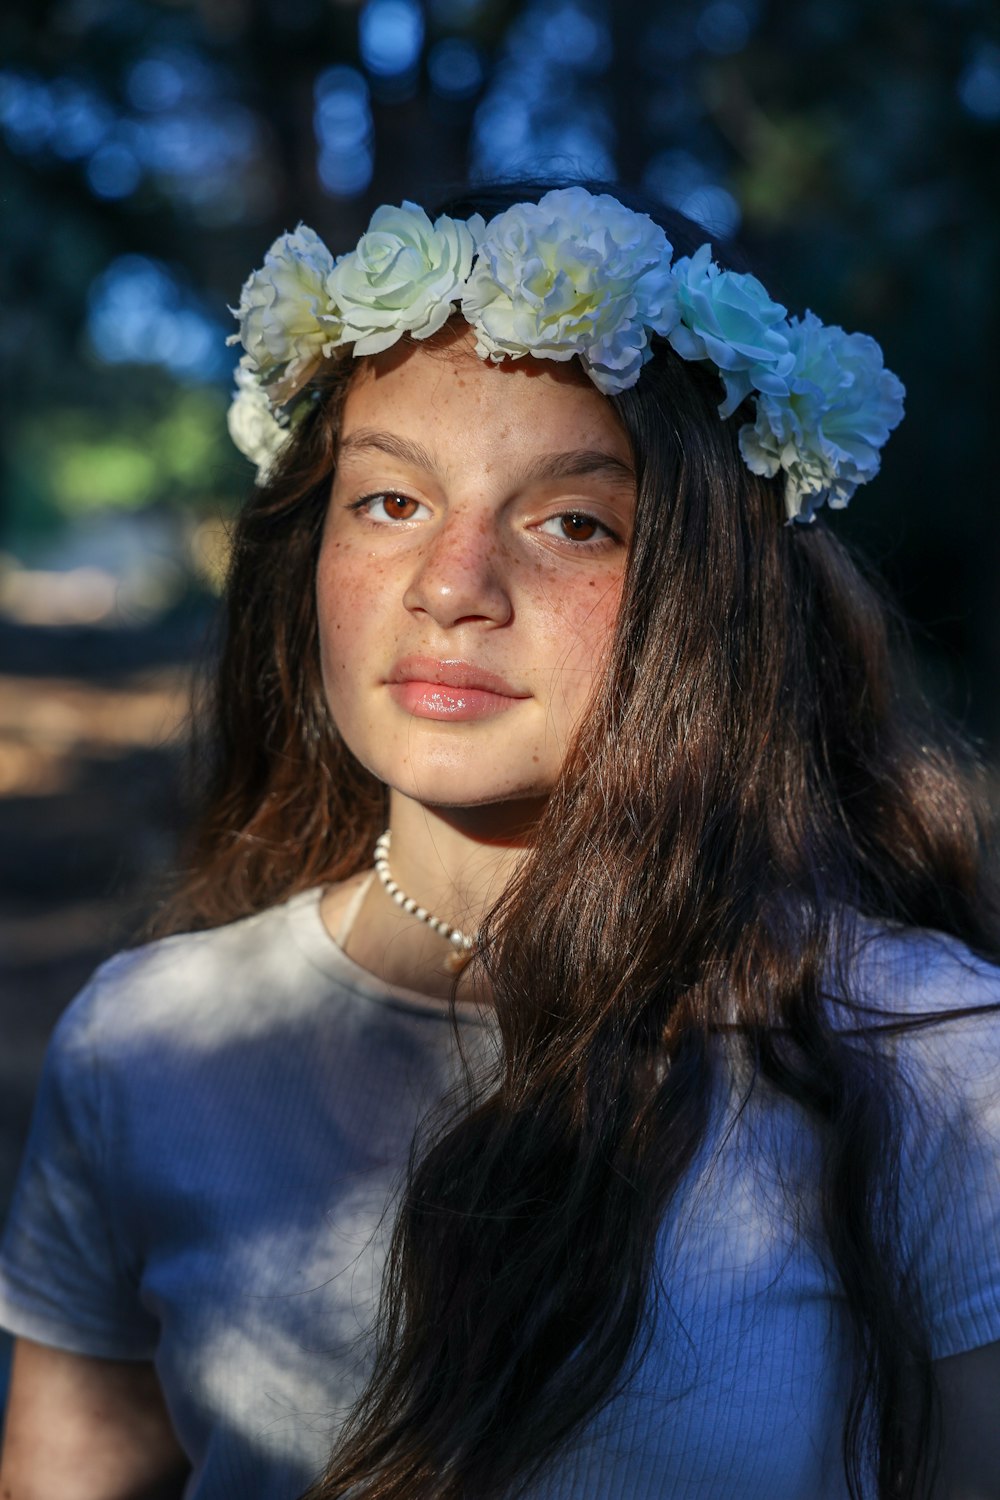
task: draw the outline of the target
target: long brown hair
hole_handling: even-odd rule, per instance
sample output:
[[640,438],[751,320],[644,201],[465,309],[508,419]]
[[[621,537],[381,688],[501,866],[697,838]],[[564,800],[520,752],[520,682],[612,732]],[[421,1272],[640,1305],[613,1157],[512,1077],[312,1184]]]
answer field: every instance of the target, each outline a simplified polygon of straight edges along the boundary
[[[786,527],[777,485],[749,474],[736,447],[737,420],[719,421],[717,376],[659,347],[636,386],[613,400],[633,447],[639,487],[635,535],[610,665],[518,875],[484,924],[482,959],[491,987],[500,1043],[498,1074],[413,1154],[384,1279],[374,1373],[311,1500],[358,1494],[373,1500],[485,1500],[516,1492],[625,1381],[638,1353],[654,1283],[656,1233],[706,1131],[722,1032],[729,1031],[751,1069],[798,1103],[823,1139],[822,1222],[856,1339],[855,1381],[844,1423],[844,1467],[855,1498],[875,1481],[882,1500],[918,1494],[933,1387],[918,1297],[903,1271],[896,1197],[901,1114],[891,1066],[876,1037],[885,1021],[858,1000],[854,1027],[833,1022],[827,989],[850,1006],[850,975],[837,975],[843,913],[951,933],[987,957],[1000,953],[997,907],[985,873],[986,806],[970,757],[929,722],[905,671],[900,628],[879,593],[823,523]],[[349,756],[328,716],[319,678],[313,576],[336,451],[338,407],[350,372],[332,369],[279,474],[251,499],[236,531],[205,802],[184,880],[162,926],[216,925],[365,866],[384,818],[384,790]],[[546,185],[516,184],[448,204],[451,213],[485,212],[537,195]],[[703,237],[686,220],[656,213],[679,251],[690,251]]]

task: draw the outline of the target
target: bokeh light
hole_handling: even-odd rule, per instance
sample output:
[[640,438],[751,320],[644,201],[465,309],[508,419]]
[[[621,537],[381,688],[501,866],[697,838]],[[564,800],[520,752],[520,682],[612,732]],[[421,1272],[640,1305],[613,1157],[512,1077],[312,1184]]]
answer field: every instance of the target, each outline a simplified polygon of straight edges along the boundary
[[127,363],[160,365],[179,379],[204,381],[219,378],[231,363],[224,350],[226,332],[200,307],[194,295],[183,287],[177,277],[165,264],[145,256],[123,255],[114,260],[93,284],[88,301],[88,337],[98,357],[108,364]]
[[736,233],[741,223],[741,210],[735,196],[715,180],[709,170],[692,152],[679,148],[670,148],[657,154],[649,163],[643,176],[643,187],[663,203],[680,211],[700,224],[712,235],[724,239]]
[[65,160],[74,160],[91,155],[100,145],[113,127],[114,113],[105,101],[93,90],[68,79],[59,79],[51,86],[50,97],[52,120],[49,144],[54,153]]
[[610,61],[611,48],[610,31],[606,15],[601,10],[569,0],[560,3],[536,6],[534,31],[544,52],[551,60],[576,69],[597,72],[605,71]]
[[413,73],[416,69],[423,44],[424,26],[422,9],[416,0],[368,0],[359,17],[359,46],[363,64],[370,73],[379,78],[394,78]]
[[614,132],[606,101],[594,85],[606,68],[611,54],[607,5],[581,0],[562,0],[554,5],[544,0],[529,5],[511,28],[505,50],[495,70],[492,84],[475,114],[472,148],[473,175],[493,176],[516,171],[553,171],[598,177],[614,176]]
[[317,171],[324,189],[332,196],[350,198],[363,193],[371,181],[374,165],[370,95],[366,80],[356,69],[339,64],[322,72],[314,85],[314,126],[318,149]]
[[961,103],[969,113],[985,122],[1000,121],[1000,46],[984,42],[979,47],[959,79],[958,93]]
[[428,75],[433,89],[444,98],[462,100],[473,97],[479,92],[484,80],[484,65],[478,49],[470,42],[463,38],[452,37],[441,40],[430,49],[427,59]]
[[711,0],[698,18],[695,29],[697,40],[707,51],[721,55],[737,53],[745,47],[750,37],[755,10],[737,0]]
[[185,78],[184,65],[179,57],[168,55],[151,55],[139,59],[130,70],[127,83],[127,93],[134,106],[142,111],[159,111],[175,108],[185,95]]
[[130,196],[138,187],[142,177],[142,166],[133,149],[122,140],[112,140],[98,146],[87,163],[86,174],[89,186],[97,197],[107,200],[121,199]]
[[56,118],[49,89],[37,78],[12,71],[0,72],[0,123],[10,148],[17,153],[31,153],[42,149],[48,142],[54,127]]
[[94,87],[63,76],[47,84],[34,76],[12,70],[0,71],[0,128],[14,153],[52,156],[81,163],[88,188],[99,200],[114,201],[130,197],[149,176],[160,191],[180,200],[201,222],[224,223],[240,219],[259,197],[262,174],[254,171],[261,149],[259,122],[251,109],[218,95],[209,65],[189,52],[177,50],[141,57],[127,73],[125,96],[138,113],[134,115],[115,107]]

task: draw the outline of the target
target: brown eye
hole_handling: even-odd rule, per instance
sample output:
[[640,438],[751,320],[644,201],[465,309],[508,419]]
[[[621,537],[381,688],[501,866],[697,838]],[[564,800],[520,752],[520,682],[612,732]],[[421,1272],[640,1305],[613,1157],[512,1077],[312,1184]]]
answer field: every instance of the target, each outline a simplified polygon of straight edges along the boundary
[[407,520],[413,517],[418,507],[418,502],[401,495],[387,494],[381,497],[381,506],[386,516],[393,520]]
[[598,530],[598,523],[591,517],[581,513],[572,512],[559,517],[563,534],[570,540],[579,541],[587,541],[592,539]]
[[430,513],[428,507],[422,502],[402,494],[389,491],[380,491],[368,494],[350,503],[349,509],[363,518],[367,523],[391,529],[397,523],[426,520]]
[[605,524],[586,512],[570,511],[552,515],[538,526],[538,530],[548,536],[578,544],[581,548],[590,546],[591,550],[612,544],[618,540],[614,532]]

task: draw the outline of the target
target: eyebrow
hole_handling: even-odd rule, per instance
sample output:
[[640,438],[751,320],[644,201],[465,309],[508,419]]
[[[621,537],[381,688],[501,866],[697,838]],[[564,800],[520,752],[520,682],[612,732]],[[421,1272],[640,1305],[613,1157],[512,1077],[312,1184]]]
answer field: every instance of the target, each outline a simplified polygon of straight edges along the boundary
[[[601,474],[621,481],[634,482],[634,473],[630,464],[615,455],[600,449],[580,449],[539,455],[521,469],[519,476],[521,482],[539,482]],[[419,443],[388,432],[360,427],[340,443],[340,456],[371,451],[382,452],[416,468],[435,473],[438,467],[432,454]]]

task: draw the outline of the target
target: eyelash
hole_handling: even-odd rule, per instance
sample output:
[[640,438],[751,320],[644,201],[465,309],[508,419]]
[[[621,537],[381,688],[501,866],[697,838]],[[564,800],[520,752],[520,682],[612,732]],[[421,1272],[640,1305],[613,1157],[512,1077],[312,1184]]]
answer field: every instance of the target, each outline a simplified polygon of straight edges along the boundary
[[[570,509],[547,517],[541,525],[546,525],[550,522],[572,519],[578,522],[591,523],[598,529],[599,535],[575,542],[570,538],[563,538],[580,550],[597,550],[612,542],[620,542],[621,538],[612,528],[587,511],[576,509]],[[394,521],[387,517],[383,520],[375,520],[369,509],[381,500],[396,499],[410,504],[410,497],[395,491],[379,491],[361,497],[349,504],[349,511],[363,515],[368,511],[368,517],[374,525],[393,525]],[[395,518],[396,523],[404,524],[409,518]],[[419,505],[424,502],[411,502]]]

